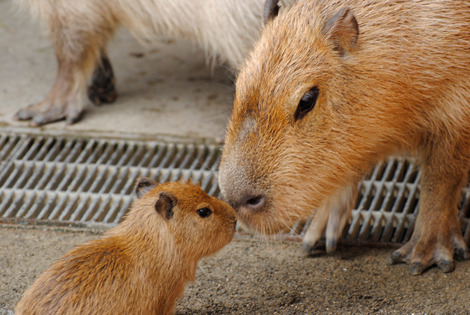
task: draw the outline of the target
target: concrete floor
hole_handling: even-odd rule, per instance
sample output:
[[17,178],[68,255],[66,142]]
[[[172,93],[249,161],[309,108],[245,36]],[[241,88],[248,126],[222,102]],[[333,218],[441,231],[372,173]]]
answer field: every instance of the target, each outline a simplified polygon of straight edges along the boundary
[[[230,80],[231,72],[223,66],[211,67],[202,50],[192,43],[183,41],[159,40],[145,46],[138,42],[125,30],[120,30],[108,47],[109,55],[115,71],[119,96],[114,104],[90,108],[83,120],[76,124],[69,126],[62,122],[53,123],[42,128],[47,131],[74,133],[93,132],[116,135],[134,135],[148,137],[170,136],[212,140],[217,137],[223,137],[224,128],[231,111],[233,88]],[[27,105],[41,101],[52,86],[57,67],[53,48],[47,34],[39,27],[40,23],[32,19],[24,12],[18,12],[13,0],[0,0],[0,125],[4,128],[29,128],[28,122],[18,122],[11,119],[18,109]]]

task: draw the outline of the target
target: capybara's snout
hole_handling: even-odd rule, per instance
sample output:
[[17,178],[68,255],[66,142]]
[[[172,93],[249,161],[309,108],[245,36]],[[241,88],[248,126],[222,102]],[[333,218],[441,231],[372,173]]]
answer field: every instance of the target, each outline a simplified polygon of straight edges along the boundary
[[219,186],[225,201],[233,207],[242,220],[254,215],[263,213],[268,209],[269,205],[267,194],[264,189],[263,189],[257,185],[256,181],[251,180],[236,163],[232,164],[229,160],[225,163],[222,163],[219,172]]
[[264,192],[246,187],[241,188],[235,184],[228,184],[223,186],[227,186],[227,189],[223,189],[223,194],[228,203],[238,212],[242,210],[248,211],[253,213],[262,212],[265,208],[267,198]]

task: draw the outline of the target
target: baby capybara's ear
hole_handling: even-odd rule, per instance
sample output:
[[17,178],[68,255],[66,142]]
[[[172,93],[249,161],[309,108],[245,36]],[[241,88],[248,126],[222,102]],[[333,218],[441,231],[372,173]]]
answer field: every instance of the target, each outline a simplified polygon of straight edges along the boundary
[[157,182],[151,179],[143,177],[136,179],[136,184],[134,190],[135,196],[139,199],[157,186],[158,184]]
[[174,207],[176,206],[177,202],[177,201],[176,197],[172,194],[168,192],[163,191],[159,193],[159,199],[156,201],[155,206],[155,210],[166,219],[170,219],[173,217],[174,211]]

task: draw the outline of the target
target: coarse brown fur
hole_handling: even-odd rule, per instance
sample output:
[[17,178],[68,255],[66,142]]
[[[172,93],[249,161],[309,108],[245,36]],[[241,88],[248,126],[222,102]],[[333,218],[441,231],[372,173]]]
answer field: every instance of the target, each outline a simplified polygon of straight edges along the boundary
[[[197,262],[200,258],[216,252],[232,240],[235,229],[235,212],[228,204],[208,195],[195,185],[179,183],[168,183],[157,185],[154,181],[143,178],[138,180],[136,191],[138,198],[126,218],[120,225],[110,230],[103,238],[89,242],[72,250],[60,259],[44,272],[26,292],[16,308],[16,314],[172,314],[176,299],[182,295],[186,281],[194,280]],[[208,207],[213,213],[206,217],[198,216],[197,210]]]
[[[454,255],[469,259],[469,253],[459,227],[457,205],[462,185],[466,182],[470,155],[470,4],[466,1],[421,0],[417,1],[379,0],[354,1],[350,0],[304,0],[268,22],[260,40],[237,78],[233,114],[228,128],[219,177],[222,193],[238,212],[240,219],[261,232],[272,233],[291,227],[296,220],[313,216],[323,222],[313,224],[315,231],[311,231],[305,245],[312,246],[327,224],[342,227],[345,221],[337,218],[348,215],[351,211],[335,209],[336,205],[350,208],[353,204],[345,199],[363,175],[377,162],[393,154],[407,153],[417,157],[422,169],[420,208],[412,239],[392,255],[393,262],[412,263],[412,273],[419,274],[435,263],[446,272],[454,269]],[[295,116],[301,100],[314,86],[319,91],[315,106],[302,119]]]
[[[31,124],[37,126],[64,119],[70,124],[79,120],[86,110],[86,92],[93,103],[97,104],[113,102],[117,97],[114,75],[111,64],[106,52],[106,46],[118,27],[122,25],[130,31],[137,39],[149,41],[159,37],[176,38],[186,38],[192,40],[204,49],[211,60],[225,62],[233,69],[238,69],[262,29],[262,11],[264,0],[138,0],[109,0],[105,1],[89,0],[75,1],[59,0],[55,1],[45,0],[19,0],[20,7],[27,9],[42,20],[49,32],[58,63],[58,69],[54,85],[43,101],[24,108],[17,112],[15,118],[21,120],[31,120]],[[284,0],[291,3],[296,0]]]

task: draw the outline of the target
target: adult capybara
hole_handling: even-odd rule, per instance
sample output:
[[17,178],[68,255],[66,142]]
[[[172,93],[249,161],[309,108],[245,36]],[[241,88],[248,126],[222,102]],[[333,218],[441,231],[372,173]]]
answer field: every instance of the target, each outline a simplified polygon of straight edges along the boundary
[[26,292],[16,308],[16,314],[172,314],[176,300],[183,292],[185,283],[194,279],[198,260],[202,257],[215,253],[228,243],[234,235],[236,219],[234,210],[227,204],[213,197],[209,196],[197,186],[180,183],[167,183],[158,185],[152,180],[141,178],[137,183],[135,190],[137,198],[125,220],[106,234],[104,238],[87,243],[72,250],[60,259],[44,272]]
[[[85,111],[87,91],[89,99],[96,104],[113,102],[117,96],[113,71],[106,52],[106,44],[120,25],[124,26],[138,39],[150,41],[157,37],[176,38],[188,38],[203,47],[211,59],[228,63],[233,69],[237,69],[261,31],[264,0],[109,0],[105,1],[89,0],[74,1],[60,0],[55,1],[45,0],[19,0],[20,5],[30,10],[43,21],[50,33],[58,64],[58,69],[54,85],[43,101],[17,111],[15,118],[21,120],[32,120],[32,125],[40,125],[64,119],[70,124],[79,120]],[[296,0],[284,0],[291,3]]]
[[327,229],[327,247],[333,249],[352,207],[357,183],[364,174],[377,162],[392,154],[407,153],[417,157],[421,164],[420,208],[413,234],[409,242],[392,254],[392,261],[410,263],[412,274],[419,274],[435,263],[444,271],[454,270],[454,255],[468,260],[469,253],[459,226],[457,205],[462,185],[466,182],[470,156],[470,7],[469,1],[446,1],[438,0],[404,1],[303,0],[287,10],[282,10],[277,18],[273,12],[260,39],[237,78],[233,114],[228,127],[219,176],[222,193],[231,205],[235,207],[241,220],[261,232],[273,233],[289,227],[298,219],[314,216],[313,224],[303,240],[307,247],[312,247],[323,230]]

